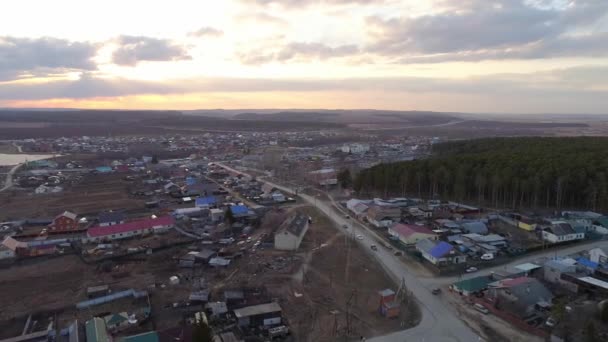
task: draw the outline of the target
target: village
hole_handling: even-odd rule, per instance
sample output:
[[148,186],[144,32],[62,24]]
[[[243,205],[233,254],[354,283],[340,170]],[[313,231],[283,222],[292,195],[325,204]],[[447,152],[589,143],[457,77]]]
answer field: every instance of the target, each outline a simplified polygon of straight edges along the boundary
[[[4,307],[0,316],[0,341],[29,341],[52,337],[56,340],[112,341],[169,340],[179,337],[186,341],[191,340],[198,323],[203,322],[212,327],[217,341],[262,340],[269,339],[331,341],[340,338],[381,335],[418,324],[419,316],[417,305],[405,287],[397,288],[381,268],[370,263],[365,251],[313,207],[298,200],[296,194],[276,189],[254,178],[230,173],[203,158],[158,159],[154,156],[131,157],[104,162],[89,155],[72,154],[28,163],[14,176],[18,186],[3,194],[0,254],[0,296]],[[37,287],[42,278],[45,284],[42,293]]]

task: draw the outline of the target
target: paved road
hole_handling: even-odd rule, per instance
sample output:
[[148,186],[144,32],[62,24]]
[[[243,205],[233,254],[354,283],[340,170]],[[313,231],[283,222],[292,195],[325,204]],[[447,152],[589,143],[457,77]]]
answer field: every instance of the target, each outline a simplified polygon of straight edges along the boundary
[[[450,305],[442,300],[440,296],[432,295],[429,284],[420,280],[416,275],[410,272],[400,260],[385,248],[381,247],[375,252],[368,247],[372,244],[379,244],[376,237],[366,227],[355,221],[347,219],[331,205],[312,196],[300,193],[300,197],[311,205],[315,206],[339,226],[348,225],[350,234],[361,235],[363,239],[356,239],[364,248],[387,272],[393,278],[397,284],[404,280],[408,288],[418,302],[421,310],[422,316],[420,324],[415,327],[384,336],[373,338],[367,341],[382,342],[469,342],[482,341],[482,339],[458,318],[457,314]],[[284,191],[294,193],[292,189],[264,180],[261,180],[268,184]],[[220,163],[215,163],[219,166],[236,173],[246,174]]]

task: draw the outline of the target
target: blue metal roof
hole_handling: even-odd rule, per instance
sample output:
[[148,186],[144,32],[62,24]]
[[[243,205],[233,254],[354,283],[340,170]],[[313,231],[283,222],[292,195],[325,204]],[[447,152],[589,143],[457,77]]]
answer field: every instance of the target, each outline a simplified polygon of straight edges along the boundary
[[230,207],[231,210],[234,215],[245,214],[247,214],[249,210],[246,205],[235,205]]
[[186,184],[189,185],[193,185],[197,183],[197,179],[194,177],[187,177],[186,180]]
[[453,245],[450,244],[443,241],[441,241],[430,250],[430,254],[435,258],[441,258],[445,256],[447,254],[454,249]]
[[589,260],[589,259],[583,257],[579,257],[581,258],[576,259],[577,263],[581,265],[592,269],[596,269],[599,265],[599,264]]
[[196,199],[195,203],[197,206],[204,205],[209,205],[216,204],[217,202],[216,198],[213,196],[208,196],[206,197],[200,197]]

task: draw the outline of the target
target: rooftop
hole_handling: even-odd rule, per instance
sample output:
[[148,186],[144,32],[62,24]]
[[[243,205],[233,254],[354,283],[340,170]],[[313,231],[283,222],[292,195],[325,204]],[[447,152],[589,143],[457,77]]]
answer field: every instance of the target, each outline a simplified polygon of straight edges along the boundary
[[282,233],[286,231],[298,237],[305,233],[308,222],[308,217],[300,213],[294,215],[283,222],[277,231],[276,234]]
[[170,216],[163,216],[163,217],[144,219],[105,227],[99,226],[92,227],[88,229],[88,235],[91,237],[95,237],[106,236],[114,234],[127,232],[148,229],[161,226],[169,226],[174,224],[174,219]]
[[435,235],[430,229],[424,226],[413,225],[407,224],[399,224],[392,225],[391,230],[392,230],[401,236],[409,237],[410,236],[416,233],[423,234],[431,235]]
[[234,313],[237,318],[241,318],[270,313],[281,312],[282,310],[278,303],[272,302],[271,303],[256,305],[234,310]]

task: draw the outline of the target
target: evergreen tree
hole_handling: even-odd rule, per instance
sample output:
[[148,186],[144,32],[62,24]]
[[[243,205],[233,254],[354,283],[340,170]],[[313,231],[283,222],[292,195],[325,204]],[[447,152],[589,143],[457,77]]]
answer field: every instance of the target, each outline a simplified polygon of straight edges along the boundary
[[225,221],[231,225],[234,223],[236,219],[235,218],[230,206],[228,208],[225,214]]
[[341,187],[344,189],[351,187],[353,183],[352,177],[351,173],[349,169],[346,168],[337,173],[337,180]]
[[211,328],[206,323],[201,320],[196,324],[194,325],[193,338],[193,342],[212,342],[213,340],[213,334]]

